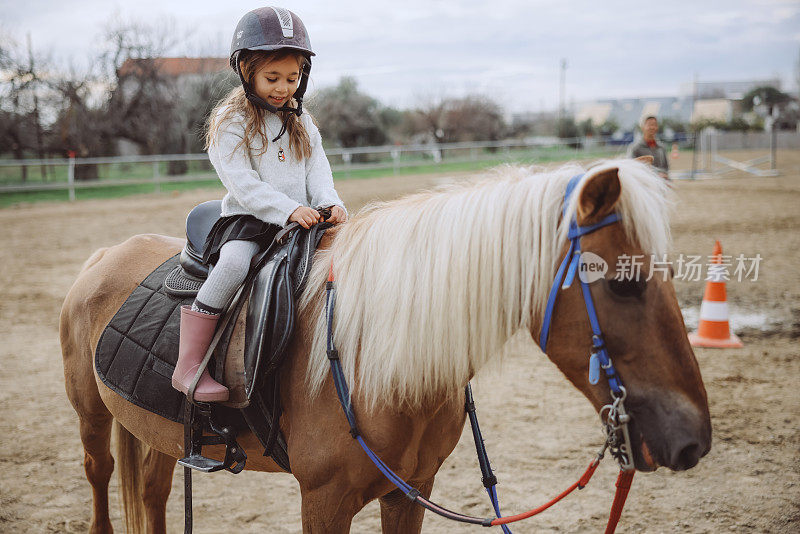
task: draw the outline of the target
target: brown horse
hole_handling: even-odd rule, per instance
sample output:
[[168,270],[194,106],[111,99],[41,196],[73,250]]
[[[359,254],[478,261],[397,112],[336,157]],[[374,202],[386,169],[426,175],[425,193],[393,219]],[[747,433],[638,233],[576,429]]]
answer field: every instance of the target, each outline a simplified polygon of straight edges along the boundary
[[[282,376],[284,413],[280,421],[293,471],[301,489],[304,532],[347,532],[353,517],[369,500],[380,499],[383,532],[420,532],[424,513],[381,475],[351,437],[333,387],[324,350],[323,287],[331,263],[338,279],[334,335],[352,395],[354,410],[364,439],[393,470],[429,497],[438,468],[455,447],[464,425],[463,386],[485,363],[500,353],[505,340],[522,328],[537,336],[556,266],[566,253],[566,225],[560,223],[562,201],[568,178],[584,170],[570,165],[548,174],[507,168],[486,181],[461,185],[368,207],[347,223],[327,233],[316,256],[314,269],[300,303],[298,326]],[[140,235],[91,256],[62,305],[60,328],[67,393],[80,419],[80,432],[85,451],[85,471],[95,493],[91,532],[110,532],[108,485],[114,464],[109,445],[113,420],[121,425],[118,452],[128,530],[165,532],[165,509],[176,459],[182,456],[182,426],[134,406],[104,386],[94,374],[93,353],[103,329],[138,283],[161,263],[181,250],[184,240],[154,235]],[[676,470],[692,468],[711,446],[710,421],[705,390],[670,280],[656,276],[647,280],[647,257],[641,273],[628,280],[614,281],[613,269],[590,286],[609,351],[627,389],[633,455],[637,469],[650,472],[660,465]],[[613,267],[619,257],[665,253],[669,244],[667,187],[644,164],[631,160],[607,162],[586,172],[564,214],[588,225],[616,210],[621,220],[582,238],[583,250],[595,253]],[[578,283],[559,293],[546,354],[598,410],[611,399],[605,379],[592,386],[586,374],[591,332]],[[256,437],[245,433],[239,441],[248,453],[248,470],[280,471],[273,461],[262,456]],[[137,439],[150,447],[139,457]],[[219,449],[208,455],[221,458]]]

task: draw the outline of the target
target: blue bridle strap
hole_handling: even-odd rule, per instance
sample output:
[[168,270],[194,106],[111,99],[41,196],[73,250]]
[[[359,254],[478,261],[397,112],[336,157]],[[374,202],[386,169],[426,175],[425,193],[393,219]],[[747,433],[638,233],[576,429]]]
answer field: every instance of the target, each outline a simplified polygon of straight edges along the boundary
[[[570,242],[570,247],[558,270],[549,294],[540,334],[539,345],[545,353],[556,300],[559,290],[569,288],[572,284],[579,267],[581,254],[580,237],[621,220],[616,212],[608,215],[598,222],[590,225],[579,226],[574,215],[570,221],[567,238]],[[599,381],[600,369],[604,369],[611,391],[619,395],[621,385],[614,367],[609,358],[602,335],[596,311],[588,284],[579,278],[593,335],[592,340],[592,348],[589,365],[589,373],[590,383],[595,384]],[[567,207],[571,197],[583,175],[581,174],[571,178],[567,186],[564,198],[562,212],[562,218],[566,215]]]
[[619,221],[619,214],[613,213],[608,215],[598,222],[591,225],[578,227],[577,224],[574,228],[571,226],[567,237],[571,240],[593,232],[598,229]]

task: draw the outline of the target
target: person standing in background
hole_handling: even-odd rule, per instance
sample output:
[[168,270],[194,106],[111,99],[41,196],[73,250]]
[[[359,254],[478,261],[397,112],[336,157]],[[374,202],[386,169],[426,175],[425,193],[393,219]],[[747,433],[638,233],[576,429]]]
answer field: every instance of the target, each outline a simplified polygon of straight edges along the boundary
[[665,150],[661,144],[656,140],[656,135],[658,131],[658,119],[654,116],[647,116],[642,121],[641,126],[643,137],[637,142],[632,143],[628,149],[628,157],[633,158],[644,156],[651,156],[654,158],[653,165],[661,177],[668,180],[669,165]]

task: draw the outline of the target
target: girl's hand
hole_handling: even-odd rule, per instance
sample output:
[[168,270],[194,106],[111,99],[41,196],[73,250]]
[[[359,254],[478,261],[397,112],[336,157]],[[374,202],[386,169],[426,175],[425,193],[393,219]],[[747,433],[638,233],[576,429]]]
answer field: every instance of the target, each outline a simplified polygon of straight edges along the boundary
[[318,211],[312,208],[304,206],[300,206],[290,215],[289,220],[291,222],[297,222],[304,228],[308,229],[315,224],[320,221],[321,217]]
[[331,216],[326,221],[333,224],[340,223],[344,223],[347,219],[347,215],[345,211],[342,207],[335,205],[331,206]]

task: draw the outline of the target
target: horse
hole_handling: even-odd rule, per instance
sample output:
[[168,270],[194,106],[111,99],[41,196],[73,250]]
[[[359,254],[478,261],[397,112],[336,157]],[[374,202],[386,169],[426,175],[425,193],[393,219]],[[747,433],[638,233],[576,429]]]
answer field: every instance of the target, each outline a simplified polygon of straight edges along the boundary
[[[362,437],[389,467],[429,498],[438,469],[456,446],[465,423],[464,386],[482,367],[500,355],[504,343],[521,329],[538,338],[556,267],[567,253],[567,219],[587,226],[615,211],[620,220],[582,237],[582,247],[613,266],[623,256],[644,258],[641,273],[620,280],[610,271],[589,285],[609,352],[626,388],[632,456],[637,471],[690,469],[711,449],[711,429],[706,392],[686,331],[670,275],[646,277],[651,257],[667,252],[670,242],[668,218],[672,203],[668,186],[643,162],[616,159],[585,169],[574,163],[549,171],[507,166],[482,180],[456,184],[365,207],[348,222],[330,229],[321,241],[307,285],[299,299],[296,327],[281,374],[283,415],[279,421],[300,493],[303,532],[348,532],[353,516],[368,502],[379,498],[383,533],[421,532],[424,511],[381,475],[352,438],[328,371],[323,294],[329,270],[335,272],[337,291],[333,331]],[[114,465],[110,444],[112,426],[119,430],[117,454],[128,531],[165,532],[165,512],[175,461],[183,455],[183,427],[125,401],[96,378],[93,363],[94,350],[106,324],[141,280],[185,245],[182,239],[155,235],[137,235],[120,244],[96,251],[86,262],[64,302],[59,321],[67,394],[79,417],[86,475],[93,489],[92,533],[111,532],[107,489]],[[607,385],[590,383],[586,369],[592,334],[578,283],[561,290],[552,315],[549,341],[541,349],[598,411],[612,399]],[[247,470],[278,472],[281,468],[262,454],[256,436],[244,433],[237,440],[248,453]],[[584,172],[570,201],[563,206],[567,180]],[[207,455],[221,460],[224,448],[206,447]]]

